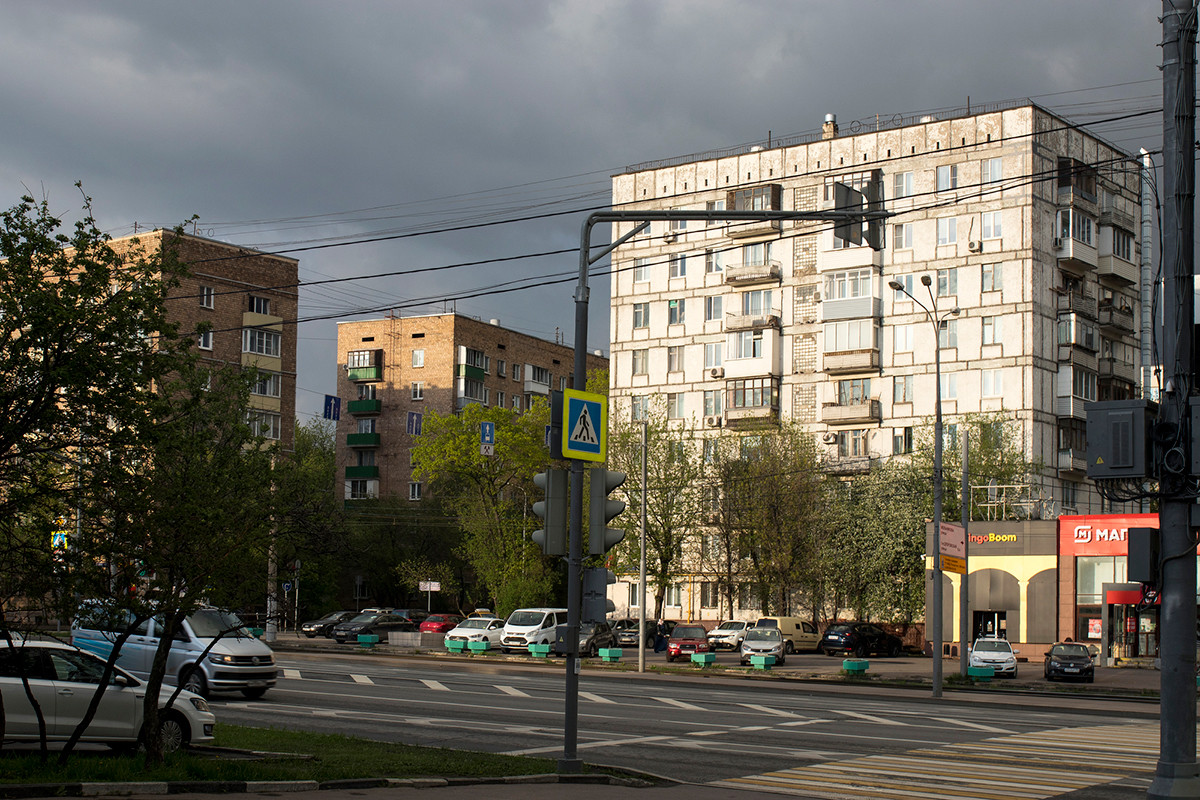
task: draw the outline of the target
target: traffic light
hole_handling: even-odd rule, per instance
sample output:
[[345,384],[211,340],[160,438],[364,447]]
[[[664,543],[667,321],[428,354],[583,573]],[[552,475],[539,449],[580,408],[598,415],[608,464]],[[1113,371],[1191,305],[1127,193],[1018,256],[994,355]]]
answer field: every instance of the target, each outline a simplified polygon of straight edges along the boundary
[[607,615],[615,611],[615,605],[612,600],[608,599],[608,586],[616,583],[616,577],[613,572],[605,568],[587,568],[583,570],[582,620],[586,622],[596,622],[605,620]]
[[544,527],[531,534],[531,539],[538,544],[546,555],[566,555],[567,550],[568,482],[568,472],[564,469],[549,469],[534,476],[534,484],[545,492],[545,499],[533,503],[533,512],[544,520]]
[[625,530],[607,528],[607,523],[625,510],[626,502],[608,498],[608,494],[625,482],[626,476],[623,472],[611,471],[600,467],[590,470],[589,521],[589,554],[602,555],[621,541],[625,535]]

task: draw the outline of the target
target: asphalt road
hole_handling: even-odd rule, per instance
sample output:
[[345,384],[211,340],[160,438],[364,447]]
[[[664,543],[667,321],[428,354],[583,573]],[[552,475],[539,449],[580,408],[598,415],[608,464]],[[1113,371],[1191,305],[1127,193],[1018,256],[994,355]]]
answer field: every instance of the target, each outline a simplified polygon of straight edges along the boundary
[[[927,692],[880,687],[854,687],[705,676],[667,676],[585,670],[580,677],[578,756],[586,762],[614,765],[716,787],[749,788],[807,796],[906,796],[924,786],[962,784],[970,796],[1022,797],[1083,796],[1087,790],[1143,791],[1154,771],[1158,742],[1157,706],[1077,697],[997,698],[1000,702],[980,702],[979,693],[954,693],[935,700]],[[281,675],[278,685],[261,701],[213,697],[214,710],[220,721],[342,733],[421,745],[560,758],[563,752],[563,668],[531,667],[504,662],[467,662],[359,654],[279,652]]]

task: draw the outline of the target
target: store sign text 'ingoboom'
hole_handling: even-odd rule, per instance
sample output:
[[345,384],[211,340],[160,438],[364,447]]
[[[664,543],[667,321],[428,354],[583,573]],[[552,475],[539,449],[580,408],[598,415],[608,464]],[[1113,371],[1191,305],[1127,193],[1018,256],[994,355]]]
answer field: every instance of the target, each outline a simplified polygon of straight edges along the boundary
[[1074,528],[1074,542],[1079,543],[1088,543],[1094,541],[1098,542],[1105,541],[1122,542],[1127,541],[1128,528],[1093,528],[1089,525],[1079,525]]

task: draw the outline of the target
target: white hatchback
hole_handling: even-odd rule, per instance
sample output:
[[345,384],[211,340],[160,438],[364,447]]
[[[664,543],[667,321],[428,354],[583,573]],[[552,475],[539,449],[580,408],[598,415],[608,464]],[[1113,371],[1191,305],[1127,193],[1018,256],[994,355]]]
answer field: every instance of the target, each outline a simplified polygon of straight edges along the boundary
[[982,638],[976,640],[970,650],[969,666],[980,667],[992,667],[995,675],[1000,676],[1017,677],[1018,669],[1016,656],[1021,651],[1013,649],[1007,640],[1000,638]]
[[[47,741],[67,741],[83,717],[103,674],[105,662],[96,656],[61,642],[27,640],[10,646],[0,637],[0,690],[3,694],[6,723],[4,735],[6,741],[38,741],[40,737],[36,713],[22,686],[22,674],[28,677],[29,685],[45,720]],[[106,744],[121,751],[136,748],[142,728],[144,684],[125,671],[115,667],[109,685],[105,688],[98,710],[79,741]],[[169,709],[166,705],[175,689],[164,686],[159,695],[159,733],[165,752],[172,752],[191,743],[212,741],[215,718],[203,697],[183,690]]]
[[490,649],[500,648],[505,621],[498,618],[492,617],[476,617],[464,620],[445,634],[444,641],[447,645],[452,641],[474,642],[487,641]]

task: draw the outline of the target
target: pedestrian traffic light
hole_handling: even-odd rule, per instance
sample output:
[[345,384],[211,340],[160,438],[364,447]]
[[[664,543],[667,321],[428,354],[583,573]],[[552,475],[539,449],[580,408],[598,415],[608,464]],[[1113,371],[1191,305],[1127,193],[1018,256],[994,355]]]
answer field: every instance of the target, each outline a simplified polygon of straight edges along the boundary
[[622,500],[608,498],[608,494],[625,482],[626,476],[623,472],[611,471],[601,467],[590,470],[589,509],[589,554],[602,555],[621,541],[625,535],[625,530],[607,528],[607,523],[625,510],[627,504]]
[[568,482],[568,472],[564,469],[549,469],[534,476],[534,484],[545,492],[545,499],[533,503],[533,512],[544,521],[543,528],[533,532],[530,538],[538,544],[546,555],[566,555],[567,550]]
[[596,568],[587,568],[583,570],[582,614],[582,622],[595,622],[604,621],[608,614],[615,612],[615,603],[608,598],[608,586],[616,583],[616,575],[611,571],[602,567]]

